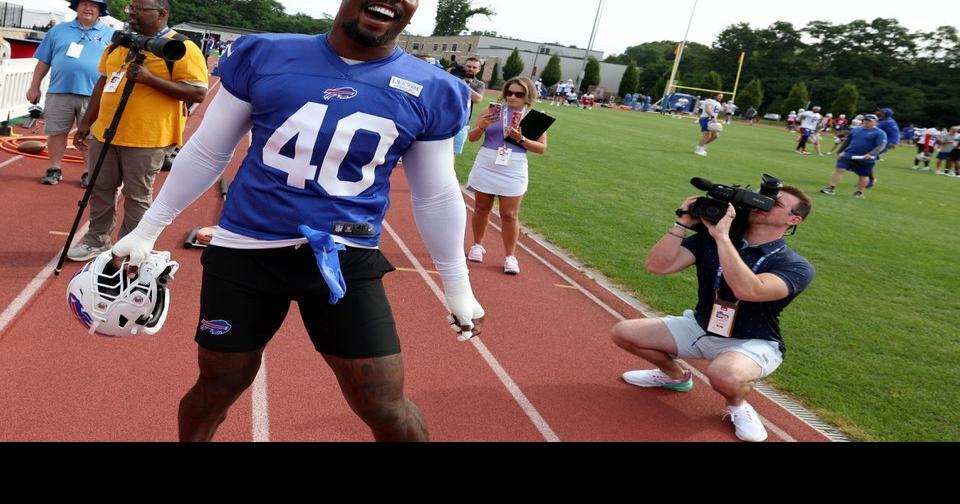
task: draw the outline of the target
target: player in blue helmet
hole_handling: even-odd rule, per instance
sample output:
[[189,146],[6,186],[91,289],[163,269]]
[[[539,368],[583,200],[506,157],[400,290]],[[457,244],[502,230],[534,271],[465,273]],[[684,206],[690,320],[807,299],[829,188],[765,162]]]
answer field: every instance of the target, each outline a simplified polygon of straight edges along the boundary
[[133,264],[149,250],[164,227],[219,178],[239,142],[252,130],[250,149],[235,178],[216,233],[202,258],[204,272],[196,340],[199,345],[200,378],[179,403],[180,440],[210,440],[232,404],[255,379],[265,346],[283,322],[291,299],[297,300],[310,339],[336,375],[347,402],[380,441],[428,440],[427,428],[418,408],[403,396],[403,367],[395,325],[382,283],[382,275],[394,269],[377,248],[389,199],[389,176],[402,155],[417,224],[443,281],[452,326],[462,342],[480,333],[484,312],[473,296],[463,251],[466,211],[454,169],[453,139],[466,120],[470,90],[461,80],[400,50],[396,40],[418,7],[418,0],[343,0],[330,34],[315,36],[283,34],[251,35],[238,38],[219,66],[223,89],[212,101],[198,131],[180,153],[162,190],[138,227],[113,248],[115,256],[131,256]]

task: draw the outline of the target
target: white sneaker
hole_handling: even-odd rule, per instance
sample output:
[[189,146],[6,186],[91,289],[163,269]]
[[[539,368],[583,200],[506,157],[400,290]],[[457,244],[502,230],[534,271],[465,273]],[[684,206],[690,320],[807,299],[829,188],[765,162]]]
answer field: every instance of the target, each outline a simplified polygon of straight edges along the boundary
[[91,260],[111,248],[107,246],[97,247],[92,247],[86,244],[80,244],[68,250],[67,258],[73,261],[80,262]]
[[705,148],[700,147],[696,147],[694,153],[697,155],[703,156],[707,156],[707,152]]
[[737,407],[733,406],[726,406],[727,413],[724,418],[729,415],[735,427],[735,434],[740,440],[750,442],[762,442],[766,440],[768,435],[757,413],[750,404],[744,401],[741,406]]
[[472,262],[483,263],[483,254],[486,252],[483,246],[478,244],[474,244],[470,249],[467,256],[467,259]]
[[504,273],[511,275],[515,275],[519,274],[520,270],[517,258],[513,256],[509,256],[505,258],[504,267]]
[[659,387],[681,392],[689,392],[693,387],[692,370],[685,370],[684,375],[681,379],[677,380],[671,378],[658,368],[655,369],[630,371],[623,374],[622,376],[625,381],[630,384],[641,387]]
[[934,174],[939,175],[947,175],[947,172],[944,170],[939,170]]

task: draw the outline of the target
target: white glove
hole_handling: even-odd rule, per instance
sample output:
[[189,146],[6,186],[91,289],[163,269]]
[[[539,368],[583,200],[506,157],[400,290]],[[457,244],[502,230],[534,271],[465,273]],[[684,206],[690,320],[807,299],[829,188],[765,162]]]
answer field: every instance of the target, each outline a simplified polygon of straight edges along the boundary
[[459,279],[444,281],[446,302],[451,314],[447,316],[447,320],[452,330],[458,334],[458,341],[466,341],[481,333],[481,326],[485,316],[483,308],[474,297],[470,283],[469,278],[465,276]]
[[121,239],[113,246],[111,251],[114,256],[119,258],[128,257],[130,266],[138,267],[152,250],[158,237],[163,230],[165,226],[153,224],[144,219],[142,219],[135,229]]

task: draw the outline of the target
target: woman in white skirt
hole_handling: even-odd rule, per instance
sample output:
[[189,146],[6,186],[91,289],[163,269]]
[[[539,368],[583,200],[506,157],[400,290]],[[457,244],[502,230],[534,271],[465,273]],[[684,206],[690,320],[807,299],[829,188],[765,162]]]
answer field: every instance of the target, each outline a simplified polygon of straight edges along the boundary
[[[499,205],[502,228],[502,236],[505,252],[504,273],[517,275],[520,270],[515,254],[520,228],[518,216],[521,203],[528,186],[528,174],[527,153],[543,154],[547,148],[546,133],[538,139],[525,138],[519,124],[523,117],[531,108],[536,96],[535,84],[529,78],[519,77],[510,80],[504,85],[502,97],[479,116],[476,126],[468,132],[469,142],[475,142],[484,139],[468,179],[468,188],[475,192],[475,210],[472,220],[474,243],[468,254],[468,260],[482,263],[485,250],[482,244],[495,198],[499,198]],[[506,142],[505,137],[513,139],[518,143]]]

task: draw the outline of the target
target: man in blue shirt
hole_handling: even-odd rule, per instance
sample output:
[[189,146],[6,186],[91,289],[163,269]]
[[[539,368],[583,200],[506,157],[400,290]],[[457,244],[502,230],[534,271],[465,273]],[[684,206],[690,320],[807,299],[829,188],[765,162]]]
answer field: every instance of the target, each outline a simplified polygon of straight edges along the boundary
[[[765,440],[767,433],[755,410],[745,401],[755,381],[771,374],[782,363],[786,349],[779,325],[779,315],[813,280],[815,271],[809,262],[786,245],[784,238],[786,231],[802,223],[809,215],[812,205],[809,197],[797,188],[784,185],[771,211],[752,210],[749,217],[749,228],[740,244],[733,244],[728,232],[737,212],[732,205],[718,223],[703,221],[708,231],[687,238],[686,232],[701,220],[685,213],[649,252],[646,268],[655,275],[669,275],[696,265],[699,288],[697,308],[682,315],[624,321],[612,329],[612,338],[617,345],[655,365],[656,369],[629,371],[622,376],[627,383],[641,387],[656,387],[685,392],[693,388],[692,371],[681,367],[676,358],[711,360],[706,372],[711,386],[727,400],[727,414],[732,417],[736,435],[740,440],[757,442]],[[682,208],[687,211],[698,197],[694,196],[684,201]]]
[[845,171],[853,171],[859,175],[858,190],[852,194],[854,198],[864,199],[863,191],[868,187],[868,182],[873,175],[873,171],[878,157],[886,148],[888,144],[887,134],[877,126],[878,117],[872,113],[864,116],[863,127],[854,129],[843,143],[837,155],[837,164],[829,185],[821,189],[821,193],[834,196],[836,186],[840,181]]
[[[45,120],[45,133],[48,137],[48,148],[51,164],[41,182],[50,185],[57,184],[62,178],[62,160],[67,144],[67,137],[74,124],[82,119],[95,85],[100,76],[98,72],[98,64],[104,49],[109,45],[114,30],[99,21],[99,17],[109,15],[106,3],[101,0],[72,0],[69,7],[77,12],[77,18],[69,23],[61,23],[50,30],[34,54],[38,60],[27,96],[29,103],[39,103],[41,95],[40,84],[52,69],[50,86],[47,91],[44,114]],[[86,172],[80,182],[86,186]]]

